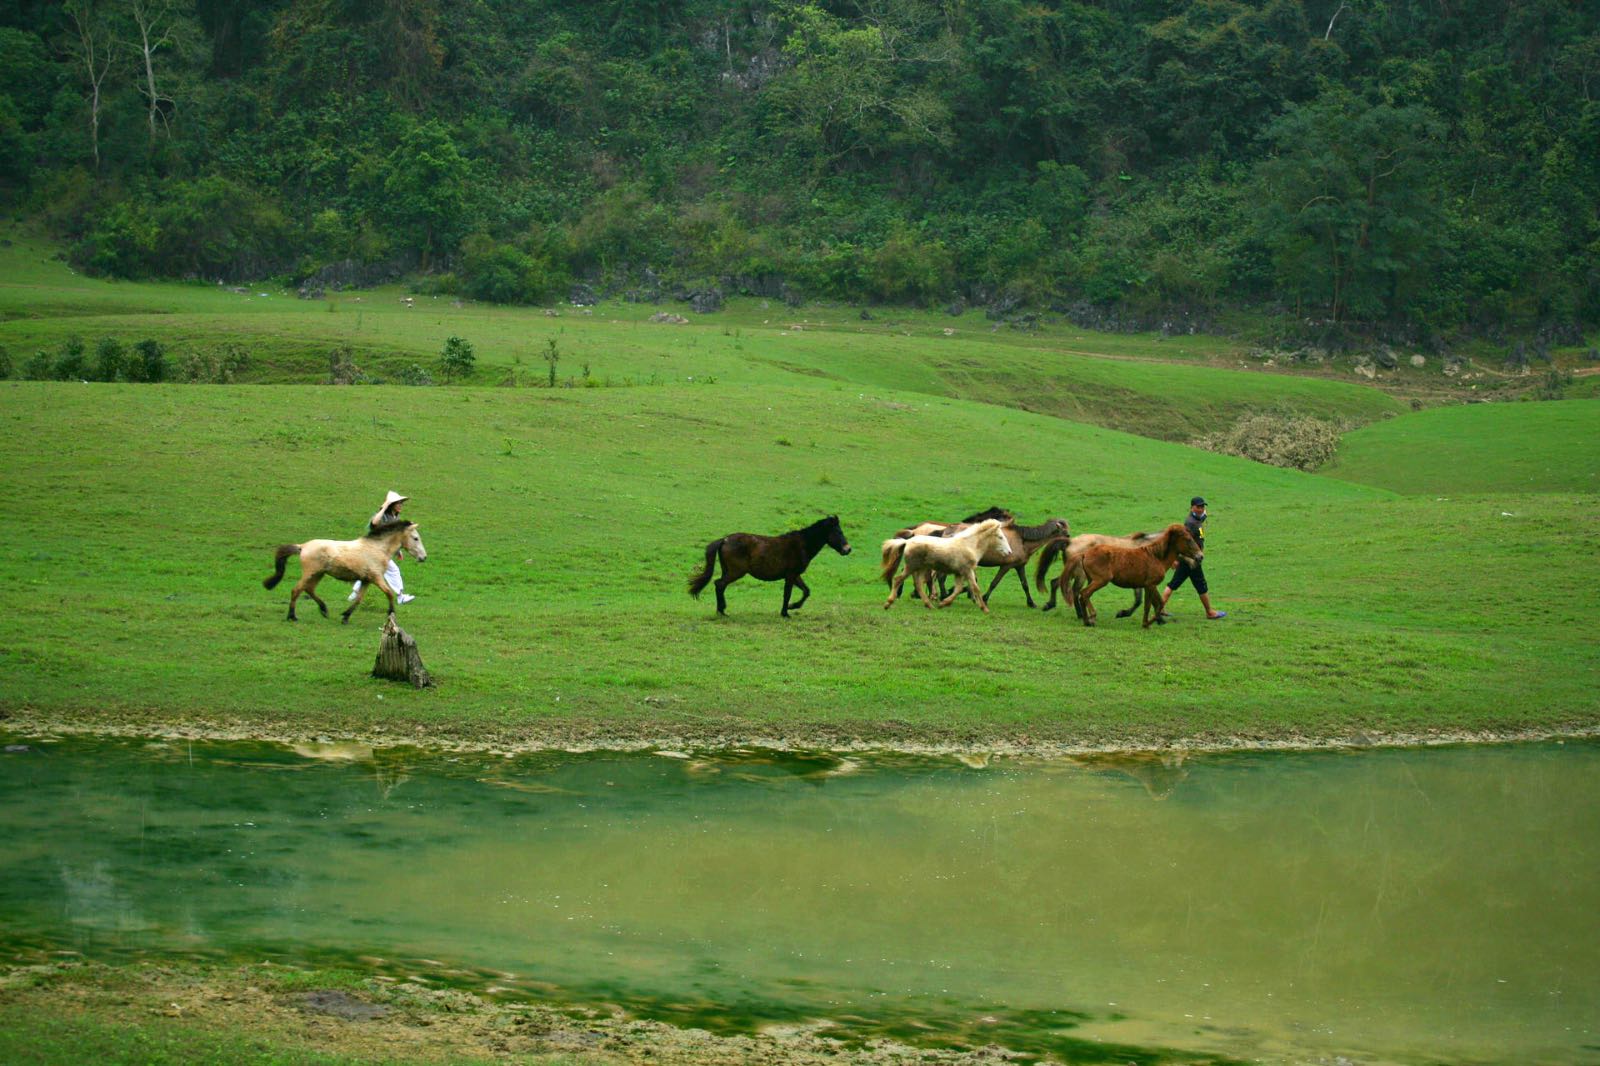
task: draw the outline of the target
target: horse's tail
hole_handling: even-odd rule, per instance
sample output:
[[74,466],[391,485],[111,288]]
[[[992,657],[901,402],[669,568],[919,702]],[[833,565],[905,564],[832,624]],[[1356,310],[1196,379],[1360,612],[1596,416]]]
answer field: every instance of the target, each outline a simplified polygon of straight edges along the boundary
[[705,564],[703,570],[697,573],[691,574],[688,585],[688,591],[691,596],[697,598],[711,580],[715,567],[715,563],[725,538],[711,542],[705,549]]
[[1048,541],[1039,553],[1039,561],[1036,566],[1035,579],[1036,590],[1044,592],[1047,586],[1046,573],[1056,555],[1061,553],[1069,546],[1070,536],[1061,536]]
[[906,546],[906,539],[896,537],[884,542],[882,546],[882,559],[880,576],[887,584],[892,585],[894,573],[898,568]]
[[267,589],[273,589],[283,578],[287,559],[292,556],[299,556],[302,546],[298,544],[284,544],[277,548],[275,554],[275,569],[273,573],[263,580],[263,586]]

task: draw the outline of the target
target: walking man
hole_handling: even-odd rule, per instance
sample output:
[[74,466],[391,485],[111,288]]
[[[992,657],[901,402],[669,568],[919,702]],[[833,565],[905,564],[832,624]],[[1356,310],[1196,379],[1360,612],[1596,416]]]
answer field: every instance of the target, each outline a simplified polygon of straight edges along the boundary
[[[1200,599],[1209,620],[1226,618],[1227,612],[1214,610],[1209,599],[1207,581],[1203,572],[1202,562],[1198,561],[1191,566],[1188,561],[1180,558],[1176,570],[1163,595],[1162,602],[1162,614],[1165,614],[1166,605],[1174,593],[1186,580],[1191,582]],[[1204,551],[1204,526],[1207,516],[1206,502],[1202,496],[1192,497],[1190,513],[1185,518],[1184,524],[1195,540],[1198,547]]]
[[[409,499],[390,490],[387,494],[383,504],[369,521],[369,533],[381,525],[399,518],[401,507]],[[403,593],[403,581],[395,558],[390,558],[387,562],[384,574],[384,580],[395,594],[398,604],[405,604],[414,600],[415,596]],[[348,598],[351,602],[356,599],[362,586],[362,581],[356,581]]]

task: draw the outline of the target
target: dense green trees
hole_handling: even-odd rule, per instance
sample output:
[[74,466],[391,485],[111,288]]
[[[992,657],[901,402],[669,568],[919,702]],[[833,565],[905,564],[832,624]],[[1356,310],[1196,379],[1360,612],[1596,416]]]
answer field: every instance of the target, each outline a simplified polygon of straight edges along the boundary
[[1431,331],[1560,329],[1600,321],[1600,7],[1560,0],[831,0],[241,0],[32,0],[0,8],[0,200],[52,227],[86,269],[118,276],[302,276],[333,260],[384,261],[448,274],[460,293],[496,302],[551,299],[573,280],[649,294],[716,280],[762,294],[939,303],[955,298],[1151,310],[1167,305],[1284,307],[1300,319]]

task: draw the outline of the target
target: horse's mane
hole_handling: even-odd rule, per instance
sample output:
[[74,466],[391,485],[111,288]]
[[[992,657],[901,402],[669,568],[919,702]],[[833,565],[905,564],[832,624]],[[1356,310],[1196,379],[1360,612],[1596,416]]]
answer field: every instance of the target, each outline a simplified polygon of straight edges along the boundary
[[397,530],[401,530],[414,524],[411,520],[400,518],[394,518],[377,525],[371,526],[364,536],[375,539],[384,537]]
[[986,510],[969,516],[960,520],[961,524],[972,524],[989,519],[995,519],[1006,522],[1015,520],[1012,512],[997,506],[992,506]]
[[791,531],[788,535],[797,534],[805,536],[819,532],[824,527],[832,525],[838,525],[839,520],[837,515],[831,515],[816,521],[805,527]]
[[1062,520],[1056,519],[1051,519],[1037,526],[1027,526],[1013,525],[1017,533],[1023,540],[1031,541],[1043,539],[1053,533],[1060,532],[1056,524]]

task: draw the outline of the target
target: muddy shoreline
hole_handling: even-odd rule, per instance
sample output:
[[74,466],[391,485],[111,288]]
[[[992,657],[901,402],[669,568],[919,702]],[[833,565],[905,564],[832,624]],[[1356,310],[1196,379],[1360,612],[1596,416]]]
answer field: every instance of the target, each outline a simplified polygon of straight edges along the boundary
[[827,1022],[769,1027],[750,1035],[727,1035],[632,1017],[620,1010],[561,1009],[537,1003],[496,1002],[468,992],[404,983],[318,981],[316,974],[273,965],[210,965],[171,961],[145,961],[119,965],[72,959],[46,962],[0,964],[0,1014],[36,1019],[41,1026],[73,1025],[84,1019],[154,1033],[183,1034],[185,1043],[231,1056],[240,1036],[268,1043],[275,1055],[259,1047],[251,1057],[283,1061],[311,1054],[363,1061],[461,1063],[554,1056],[558,1062],[690,1066],[781,1063],[817,1066],[913,1066],[917,1064],[994,1064],[1027,1057],[996,1045],[967,1049],[927,1048],[884,1039],[853,1043],[831,1038]]
[[859,754],[875,753],[929,757],[1049,759],[1138,754],[1184,754],[1426,747],[1600,738],[1600,722],[1571,722],[1502,730],[1352,731],[1325,735],[1293,732],[1275,735],[1197,734],[1174,737],[1132,734],[1117,737],[952,734],[880,725],[858,729],[800,727],[783,731],[757,730],[737,721],[688,728],[649,722],[601,725],[576,721],[506,729],[403,723],[363,730],[331,730],[304,723],[267,719],[247,721],[233,718],[169,720],[159,716],[106,718],[22,709],[0,711],[0,731],[37,736],[72,735],[207,741],[264,741],[284,744],[351,743],[376,748],[414,748],[434,751],[491,754],[759,750]]

